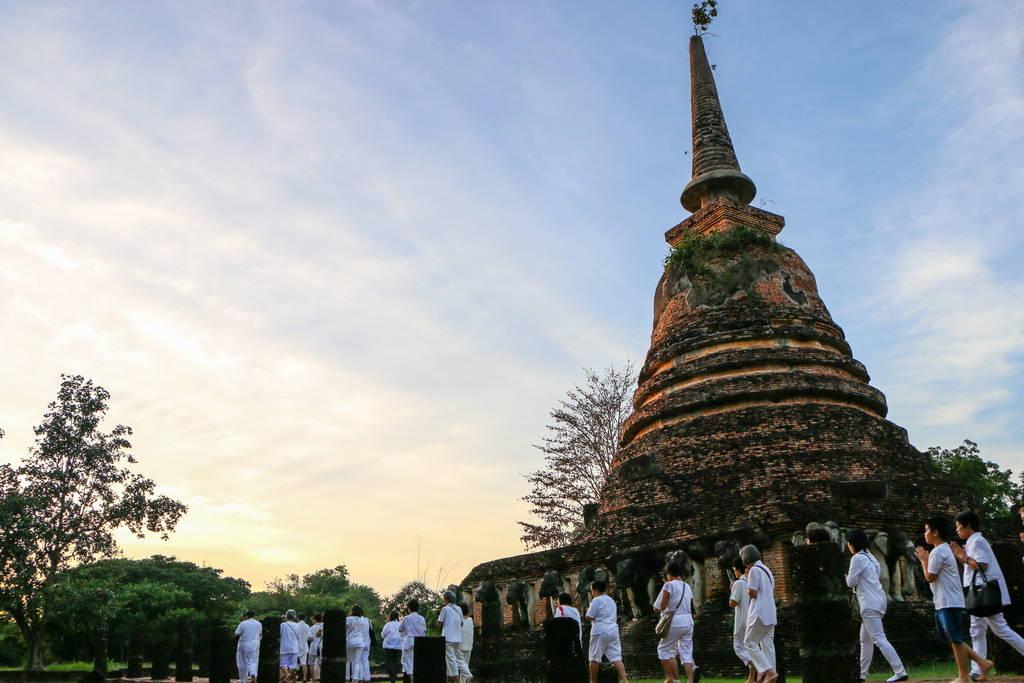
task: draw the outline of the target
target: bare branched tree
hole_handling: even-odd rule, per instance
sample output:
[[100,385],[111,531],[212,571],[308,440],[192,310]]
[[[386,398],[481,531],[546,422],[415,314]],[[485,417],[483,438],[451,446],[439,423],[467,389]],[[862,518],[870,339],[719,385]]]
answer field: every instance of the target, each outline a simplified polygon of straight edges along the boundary
[[610,474],[613,460],[619,449],[619,442],[624,422],[631,412],[631,398],[636,380],[633,361],[629,360],[621,370],[610,365],[601,375],[589,368],[585,368],[586,381],[583,387],[576,385],[550,414],[554,422],[547,426],[548,434],[543,443],[534,446],[547,454],[545,468],[524,476],[533,486],[531,493],[522,499],[532,504],[531,515],[540,520],[540,524],[518,522],[525,532],[521,538],[527,549],[561,547],[570,543],[583,529],[583,505],[598,502],[604,484]]

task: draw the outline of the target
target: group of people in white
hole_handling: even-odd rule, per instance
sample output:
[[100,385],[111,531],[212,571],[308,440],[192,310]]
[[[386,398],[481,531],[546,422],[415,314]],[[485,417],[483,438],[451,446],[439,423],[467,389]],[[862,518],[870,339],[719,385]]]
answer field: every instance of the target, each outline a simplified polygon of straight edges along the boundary
[[[1003,614],[970,617],[971,647],[965,641],[962,625],[966,588],[987,582],[998,581],[1003,606],[1011,604],[1007,583],[988,541],[980,534],[981,520],[975,511],[964,511],[955,517],[955,532],[964,543],[950,543],[951,529],[946,517],[932,517],[925,525],[925,544],[915,550],[933,593],[937,639],[951,646],[959,673],[953,683],[986,681],[994,663],[986,658],[988,630],[1024,656],[1024,639],[1009,627]],[[729,604],[734,610],[733,649],[748,670],[747,683],[771,683],[777,679],[774,633],[777,622],[774,576],[755,545],[743,546],[732,568],[736,580],[732,583]],[[886,683],[908,681],[907,670],[886,637],[882,622],[889,599],[881,585],[881,565],[869,551],[869,537],[863,529],[850,529],[844,538],[851,556],[846,582],[856,595],[860,613],[860,681],[866,680],[876,646],[894,671]],[[693,594],[682,565],[672,561],[665,566],[665,581],[654,605],[667,624],[656,650],[668,683],[681,683],[679,663],[688,683],[700,683],[700,670],[693,661]],[[304,681],[319,682],[323,626],[321,613],[314,614],[310,626],[303,615],[289,609],[281,626],[280,683],[295,683],[299,671]],[[591,586],[591,600],[585,616],[591,623],[588,655],[591,681],[597,683],[601,659],[607,658],[623,683],[628,683],[622,658],[615,601],[606,594],[608,583],[596,579]],[[466,683],[474,679],[468,667],[473,645],[474,624],[468,606],[448,590],[438,620],[444,639],[448,681]],[[402,671],[413,681],[415,638],[426,634],[427,626],[416,599],[411,599],[402,618],[392,611],[381,633],[387,672],[392,683]],[[370,682],[369,649],[376,642],[372,624],[357,604],[346,619],[347,681],[362,683]],[[262,627],[250,609],[235,631],[239,637],[237,656],[240,683],[255,683]],[[561,593],[554,617],[576,620],[582,645],[582,618],[569,593]],[[806,537],[809,544],[832,539],[824,529],[812,529]]]

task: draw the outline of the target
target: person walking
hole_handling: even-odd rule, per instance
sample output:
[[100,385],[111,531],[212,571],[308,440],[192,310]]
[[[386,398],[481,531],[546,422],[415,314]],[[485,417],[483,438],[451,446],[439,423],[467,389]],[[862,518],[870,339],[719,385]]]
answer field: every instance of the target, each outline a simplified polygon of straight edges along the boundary
[[308,682],[310,679],[310,672],[307,662],[307,658],[309,647],[309,635],[310,627],[306,622],[306,613],[299,613],[296,620],[298,649],[297,662],[297,673],[301,681]]
[[323,616],[321,612],[316,612],[312,617],[313,622],[308,636],[309,650],[307,657],[307,664],[311,670],[313,683],[318,683],[320,678],[320,672],[322,660],[321,650],[323,629]]
[[667,635],[658,642],[657,652],[666,675],[666,683],[680,683],[676,656],[682,662],[688,683],[698,683],[700,676],[699,667],[694,666],[692,652],[694,624],[691,610],[693,595],[691,587],[681,579],[685,569],[679,562],[668,562],[664,571],[666,579],[658,598],[655,602],[654,609],[660,612],[671,611],[673,614]]
[[591,683],[597,683],[602,657],[606,657],[618,674],[621,683],[628,683],[621,655],[621,646],[617,622],[617,607],[615,601],[605,594],[608,584],[604,581],[599,579],[592,582],[590,589],[592,597],[586,616],[592,624],[589,647],[589,655]]
[[893,675],[885,683],[895,683],[908,680],[909,676],[894,648],[887,639],[883,629],[882,618],[886,611],[888,599],[880,582],[881,568],[879,562],[869,551],[869,540],[865,531],[859,527],[847,531],[846,538],[852,557],[846,579],[847,586],[854,590],[858,600],[862,624],[860,631],[860,677],[862,682],[866,680],[876,646],[893,669]]
[[285,621],[280,624],[280,641],[279,652],[280,666],[279,677],[281,683],[295,683],[298,649],[298,626],[295,621],[297,613],[293,610],[287,610]]
[[355,683],[362,681],[369,677],[363,675],[363,650],[367,642],[366,630],[367,630],[366,622],[363,618],[363,611],[360,605],[354,605],[351,609],[349,615],[346,619],[346,680]]
[[[474,629],[475,625],[468,605],[464,602],[458,605],[463,614],[462,628],[462,638],[459,645],[460,654],[467,667],[469,666],[474,642]],[[469,679],[460,674],[460,683],[466,683]]]
[[964,642],[962,627],[962,614],[965,604],[955,557],[948,541],[950,529],[946,517],[933,517],[925,523],[925,542],[934,547],[930,552],[918,545],[916,553],[924,568],[925,577],[932,587],[937,637],[940,643],[947,643],[952,647],[959,675],[952,683],[971,683],[969,661],[978,662],[980,674],[978,680],[986,680],[993,662],[980,656]]
[[454,682],[465,676],[466,681],[472,680],[472,676],[459,648],[462,636],[462,622],[464,618],[462,611],[455,603],[456,597],[454,591],[446,591],[443,595],[443,606],[438,618],[438,624],[442,626],[442,634],[445,640],[446,665],[448,680]]
[[[1002,605],[1006,606],[1011,604],[1008,586],[999,564],[988,542],[980,532],[981,522],[977,513],[968,510],[958,514],[954,520],[958,536],[965,541],[964,546],[950,544],[953,554],[963,567],[963,586],[982,585],[985,579],[998,581]],[[1003,640],[1019,653],[1024,655],[1024,639],[1010,628],[1003,613],[986,617],[970,616],[970,632],[973,650],[982,658],[987,658],[987,632],[991,629],[994,635]],[[972,661],[970,678],[978,681],[981,676],[981,669],[976,661]]]
[[774,595],[775,580],[773,574],[763,563],[761,554],[756,546],[746,545],[740,551],[740,557],[747,570],[747,586],[749,598],[747,624],[744,638],[750,658],[758,674],[756,683],[771,683],[777,679],[774,634],[777,619]]
[[366,625],[365,640],[365,646],[362,655],[363,660],[362,665],[363,679],[361,679],[362,683],[370,683],[371,679],[371,675],[369,661],[370,650],[372,646],[377,644],[376,637],[372,622],[365,614],[362,617]]
[[399,630],[403,635],[403,641],[402,664],[404,672],[409,675],[409,683],[414,683],[414,656],[415,638],[426,634],[426,620],[418,614],[419,604],[418,600],[414,598],[407,603],[407,614],[400,623]]
[[383,640],[382,644],[384,652],[384,664],[391,683],[396,683],[401,666],[402,644],[402,636],[399,630],[400,623],[398,613],[393,610],[388,617],[388,621],[382,629],[381,634]]
[[733,638],[733,646],[734,652],[748,670],[748,675],[746,683],[754,683],[757,674],[746,646],[745,636],[748,614],[749,600],[748,587],[746,577],[746,568],[741,559],[737,557],[734,562],[732,568],[735,579],[731,586],[729,605],[734,609]]
[[255,683],[258,669],[259,649],[263,631],[262,624],[254,619],[254,611],[250,609],[245,612],[243,620],[236,629],[235,634],[239,636],[236,653],[236,662],[239,673],[239,683]]

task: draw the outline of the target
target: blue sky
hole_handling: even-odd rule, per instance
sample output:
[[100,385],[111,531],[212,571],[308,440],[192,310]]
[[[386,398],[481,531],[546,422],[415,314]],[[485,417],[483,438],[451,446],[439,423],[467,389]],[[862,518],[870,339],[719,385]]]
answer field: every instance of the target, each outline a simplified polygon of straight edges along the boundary
[[[458,578],[479,562],[518,552],[526,473],[540,466],[547,413],[583,372],[646,355],[666,230],[686,217],[677,200],[689,177],[688,3],[543,2],[395,2],[145,3],[0,2],[0,428],[0,459],[21,459],[64,371],[87,376],[113,393],[110,422],[132,425],[139,469],[192,507],[170,542],[124,540],[127,555],[170,554],[219,567],[254,583],[345,562],[355,578],[389,593],[411,577]],[[760,189],[754,203],[787,217],[781,240],[798,251],[816,275],[823,298],[915,446],[954,446],[969,437],[1005,468],[1024,469],[1021,360],[1024,349],[1024,191],[1024,7],[1014,2],[819,3],[798,11],[782,0],[724,0],[707,45],[740,164]]]

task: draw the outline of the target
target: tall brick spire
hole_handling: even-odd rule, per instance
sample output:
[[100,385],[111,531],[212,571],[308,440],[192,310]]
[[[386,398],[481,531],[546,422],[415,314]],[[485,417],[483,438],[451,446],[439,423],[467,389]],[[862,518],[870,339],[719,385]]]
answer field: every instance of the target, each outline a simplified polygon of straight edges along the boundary
[[690,42],[692,141],[692,179],[683,192],[681,198],[682,205],[687,211],[695,212],[716,197],[727,197],[747,205],[756,196],[756,189],[752,180],[741,172],[725,121],[712,71],[700,36],[691,36]]

